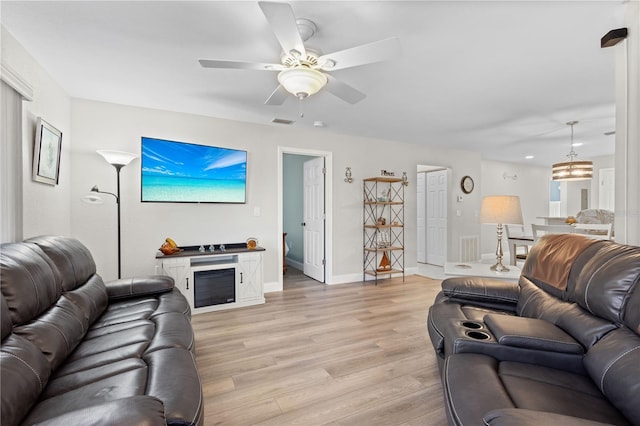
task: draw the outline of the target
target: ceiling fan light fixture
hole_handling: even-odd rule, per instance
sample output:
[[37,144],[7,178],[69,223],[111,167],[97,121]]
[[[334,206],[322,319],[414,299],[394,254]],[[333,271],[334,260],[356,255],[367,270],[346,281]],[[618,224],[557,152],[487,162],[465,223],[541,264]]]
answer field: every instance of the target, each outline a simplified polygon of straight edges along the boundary
[[302,99],[315,94],[327,84],[327,77],[319,71],[313,69],[302,67],[298,67],[289,69],[281,71],[278,75],[278,81],[287,91],[300,99]]
[[571,136],[570,153],[566,156],[570,159],[568,161],[552,164],[552,180],[557,181],[578,181],[592,179],[593,175],[593,161],[574,161],[574,159],[577,155],[573,149],[574,145],[573,138],[573,126],[578,123],[576,120],[565,123],[571,127]]

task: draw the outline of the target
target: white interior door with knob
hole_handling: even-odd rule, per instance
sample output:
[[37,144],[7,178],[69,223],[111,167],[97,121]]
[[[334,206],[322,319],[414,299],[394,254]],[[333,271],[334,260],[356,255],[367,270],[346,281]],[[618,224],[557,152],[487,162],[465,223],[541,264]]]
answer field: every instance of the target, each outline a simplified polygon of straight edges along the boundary
[[304,162],[303,169],[303,243],[304,247],[303,260],[303,273],[308,276],[323,283],[325,279],[325,205],[325,197],[324,185],[325,181],[324,166],[324,157],[317,158]]
[[447,240],[447,201],[448,197],[447,192],[447,169],[427,173],[426,184],[426,202],[427,206],[426,213],[427,233],[426,252],[426,262],[433,265],[443,266],[446,258]]

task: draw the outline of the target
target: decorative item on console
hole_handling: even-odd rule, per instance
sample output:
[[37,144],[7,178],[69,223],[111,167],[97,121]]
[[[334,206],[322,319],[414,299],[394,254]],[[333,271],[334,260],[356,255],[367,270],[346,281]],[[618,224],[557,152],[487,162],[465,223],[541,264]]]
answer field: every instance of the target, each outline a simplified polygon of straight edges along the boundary
[[570,224],[568,225],[572,225],[578,222],[574,216],[568,216],[566,220],[565,219],[565,223]]
[[251,237],[246,240],[247,248],[251,250],[255,249],[258,245],[258,239],[253,237]]
[[168,237],[167,237],[164,242],[160,248],[160,250],[163,254],[168,255],[174,254],[178,252],[182,251],[174,240]]

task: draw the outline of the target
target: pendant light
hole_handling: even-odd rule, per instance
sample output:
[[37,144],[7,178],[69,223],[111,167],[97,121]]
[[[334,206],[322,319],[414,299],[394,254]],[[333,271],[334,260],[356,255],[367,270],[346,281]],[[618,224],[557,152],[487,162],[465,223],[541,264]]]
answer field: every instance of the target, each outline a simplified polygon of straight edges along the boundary
[[568,155],[569,161],[557,163],[552,165],[552,180],[557,181],[576,181],[592,179],[593,173],[593,161],[574,161],[574,158],[578,156],[574,151],[573,147],[574,125],[578,123],[578,120],[565,123],[571,127],[571,142],[570,151]]

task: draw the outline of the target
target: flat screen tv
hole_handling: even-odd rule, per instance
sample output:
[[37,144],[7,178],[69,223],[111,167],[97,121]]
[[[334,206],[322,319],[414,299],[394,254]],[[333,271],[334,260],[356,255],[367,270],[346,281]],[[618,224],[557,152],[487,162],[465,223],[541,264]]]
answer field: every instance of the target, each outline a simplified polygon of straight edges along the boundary
[[194,203],[246,203],[246,177],[247,151],[143,137],[141,143],[141,202]]

